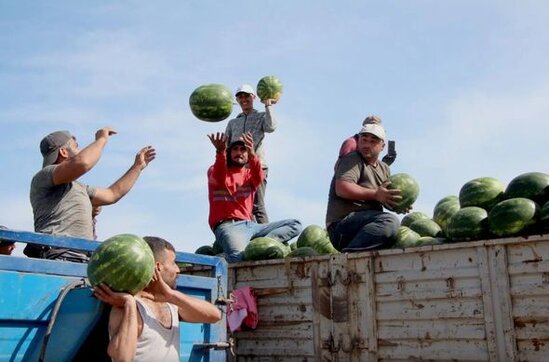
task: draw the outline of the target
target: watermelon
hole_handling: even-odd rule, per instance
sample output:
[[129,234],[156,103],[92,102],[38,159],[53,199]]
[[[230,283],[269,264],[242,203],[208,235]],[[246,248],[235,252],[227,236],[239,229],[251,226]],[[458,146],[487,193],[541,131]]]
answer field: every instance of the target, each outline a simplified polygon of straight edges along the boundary
[[444,240],[445,239],[428,236],[421,236],[417,241],[415,246],[416,246],[437,245],[442,244]]
[[288,246],[290,246],[291,251],[293,251],[297,249],[297,243],[295,242],[293,243],[292,243]]
[[260,79],[258,83],[256,88],[257,90],[257,94],[262,101],[267,99],[271,99],[275,101],[279,100],[282,94],[283,86],[280,80],[276,77],[271,75],[272,76],[266,76]]
[[398,230],[396,238],[396,242],[394,246],[396,248],[403,248],[415,246],[417,241],[422,237],[417,233],[406,226],[400,226]]
[[318,252],[314,249],[310,247],[299,247],[290,252],[286,257],[288,258],[295,257],[304,257],[319,256]]
[[462,208],[472,206],[480,207],[488,211],[503,198],[504,190],[505,186],[498,180],[492,177],[481,177],[470,181],[463,185],[460,191],[459,196],[460,205]]
[[542,229],[549,230],[549,201],[545,203],[541,209],[540,216],[540,221],[542,228]]
[[443,198],[436,204],[433,213],[433,219],[441,228],[444,235],[446,235],[446,228],[450,218],[460,209],[459,197],[452,195]]
[[214,255],[222,254],[224,251],[222,247],[220,242],[216,239],[213,243],[212,247]]
[[434,221],[430,219],[421,219],[413,222],[409,227],[409,228],[417,233],[421,236],[426,236],[435,237],[441,235],[442,231],[439,225]]
[[194,116],[203,121],[210,122],[219,122],[229,117],[232,111],[233,97],[231,90],[226,86],[219,84],[207,84],[199,87],[194,90],[189,99],[190,108]]
[[516,235],[523,231],[528,227],[536,223],[539,210],[538,205],[532,200],[525,198],[514,198],[502,201],[494,206],[490,211],[488,215],[488,222],[490,230],[493,234],[502,237]]
[[511,180],[506,189],[504,195],[505,199],[518,198],[527,198],[541,204],[547,201],[549,197],[549,175],[541,172],[532,172],[528,173],[525,173],[518,176]]
[[212,246],[208,245],[203,245],[205,246],[202,246],[197,249],[196,248],[195,254],[208,255],[212,256],[216,255]]
[[339,253],[333,246],[329,238],[327,231],[323,228],[317,225],[312,224],[305,227],[298,237],[296,244],[298,248],[303,247],[311,247],[317,251],[320,255],[329,254],[334,254]]
[[285,245],[281,242],[277,240],[267,237],[260,237],[253,239],[249,242],[244,251],[244,260],[260,260],[277,259],[284,258],[289,252],[289,247]]
[[417,199],[419,192],[419,185],[416,180],[409,175],[404,173],[399,173],[390,176],[388,180],[390,182],[388,186],[389,189],[397,189],[401,191],[400,195],[402,199],[392,206],[388,205],[385,205],[386,208],[392,211],[399,213],[404,212],[410,208]]
[[155,265],[155,260],[152,251],[149,246],[141,237],[131,234],[120,234],[109,238],[99,245],[91,257],[87,267],[87,273],[90,284],[94,287],[101,283],[106,283],[112,290],[120,292],[126,292],[134,295],[148,285],[153,276]]
[[453,241],[468,240],[478,240],[486,236],[488,228],[487,223],[487,211],[481,208],[474,206],[460,208],[450,219],[447,226],[448,237]]
[[401,226],[405,226],[409,227],[414,221],[422,219],[429,219],[428,215],[422,212],[418,211],[414,211],[404,216],[401,221]]

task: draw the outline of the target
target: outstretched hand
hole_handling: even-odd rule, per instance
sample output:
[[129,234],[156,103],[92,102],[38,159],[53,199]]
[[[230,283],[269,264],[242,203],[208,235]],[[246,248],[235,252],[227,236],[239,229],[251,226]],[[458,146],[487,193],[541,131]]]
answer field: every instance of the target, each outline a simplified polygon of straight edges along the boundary
[[241,136],[241,138],[244,143],[249,156],[255,156],[254,141],[251,132],[247,132]]
[[143,148],[137,153],[135,160],[135,165],[139,166],[142,171],[145,167],[147,167],[150,162],[155,159],[156,155],[156,150],[151,146],[147,146]]
[[224,133],[220,132],[215,133],[217,134],[211,134],[207,135],[211,142],[214,146],[216,150],[217,153],[222,153],[226,150],[227,144],[226,146],[227,139]]
[[102,138],[108,139],[111,135],[117,134],[116,130],[112,129],[114,128],[107,127],[105,127],[98,130],[95,135],[95,139],[98,140]]

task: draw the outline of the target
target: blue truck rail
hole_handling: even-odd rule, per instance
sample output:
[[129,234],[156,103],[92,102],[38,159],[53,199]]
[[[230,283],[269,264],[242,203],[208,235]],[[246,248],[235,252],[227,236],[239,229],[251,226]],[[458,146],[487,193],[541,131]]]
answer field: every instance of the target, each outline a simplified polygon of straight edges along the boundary
[[[108,342],[107,325],[109,307],[94,298],[86,279],[86,264],[62,261],[0,255],[0,361],[93,361],[109,360],[105,350]],[[187,294],[216,303],[222,309],[226,301],[224,294],[227,290],[227,263],[221,258],[177,252],[176,262],[205,266],[212,269],[209,276],[196,276],[180,274],[177,279],[177,289]],[[180,343],[181,361],[226,361],[227,352],[230,345],[227,341],[225,321],[223,317],[217,324],[205,324],[181,323],[181,338]],[[101,242],[68,237],[21,231],[0,229],[0,239],[31,244],[75,249],[85,251],[93,251]]]

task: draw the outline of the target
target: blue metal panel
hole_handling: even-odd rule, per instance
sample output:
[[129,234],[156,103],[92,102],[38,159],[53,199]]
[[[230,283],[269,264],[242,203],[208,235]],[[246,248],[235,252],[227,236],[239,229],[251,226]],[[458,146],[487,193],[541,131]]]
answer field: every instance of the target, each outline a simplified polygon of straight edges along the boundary
[[[62,261],[46,260],[9,256],[0,256],[0,361],[37,361],[44,338],[45,331],[52,317],[52,310],[63,287],[72,282],[80,280],[86,276],[86,265]],[[103,304],[93,297],[89,288],[70,291],[60,306],[58,315],[50,336],[45,361],[55,361],[70,360],[98,319]],[[178,276],[177,289],[187,294],[210,301],[225,297],[227,282],[227,265],[224,260],[214,257],[176,252],[177,262],[209,266],[213,269],[210,277],[203,277],[184,275]],[[223,319],[214,325],[204,324],[181,323],[181,361],[226,361],[226,351],[204,349],[200,346],[205,343],[226,343],[226,325]],[[4,230],[0,229],[0,238],[13,241],[92,251],[101,243],[82,239],[49,235],[22,231]]]

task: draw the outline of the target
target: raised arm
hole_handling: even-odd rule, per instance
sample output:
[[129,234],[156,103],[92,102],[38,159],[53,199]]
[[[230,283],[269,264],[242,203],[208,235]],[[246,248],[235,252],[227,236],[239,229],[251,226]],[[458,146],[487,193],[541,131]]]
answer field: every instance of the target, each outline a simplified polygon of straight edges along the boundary
[[250,181],[256,190],[263,181],[264,177],[264,173],[262,169],[261,162],[259,158],[256,154],[254,148],[254,143],[252,133],[248,132],[241,137],[244,142],[248,153],[248,159],[251,177]]
[[177,306],[180,318],[184,321],[194,323],[215,323],[221,319],[221,311],[213,304],[207,301],[190,296],[182,293],[169,287],[162,277],[159,269],[155,267],[155,274],[152,281],[147,288],[148,291],[152,292],[157,302],[166,302]]
[[[70,151],[63,147],[58,151],[64,153],[67,159],[56,166],[53,172],[53,181],[55,185],[73,182],[89,171],[96,165],[100,158],[104,148],[107,143],[110,136],[116,134],[116,130],[106,127],[98,130],[95,135],[95,141],[90,144],[75,155],[71,157]],[[75,143],[71,147],[77,147],[76,141],[70,141]]]
[[263,127],[263,131],[267,133],[271,133],[275,131],[277,127],[278,124],[272,105],[276,104],[276,101],[272,99],[266,99],[261,101],[265,104],[265,117]]
[[113,292],[107,285],[100,285],[94,289],[94,295],[102,301],[111,305],[112,307],[109,319],[109,327],[110,340],[108,345],[107,352],[114,362],[134,361],[137,345],[137,340],[141,329],[139,325],[140,320],[138,316],[136,301],[134,297],[130,294]]
[[156,150],[151,146],[146,146],[139,151],[136,156],[133,164],[124,175],[107,188],[97,188],[95,196],[92,200],[92,204],[96,206],[99,205],[108,205],[116,202],[129,192],[129,191],[134,185],[141,173],[156,156]]
[[216,134],[211,134],[207,135],[216,150],[216,156],[214,166],[210,170],[208,176],[213,178],[217,184],[223,184],[225,181],[226,172],[227,168],[226,162],[226,158],[227,138],[224,133],[217,132]]

